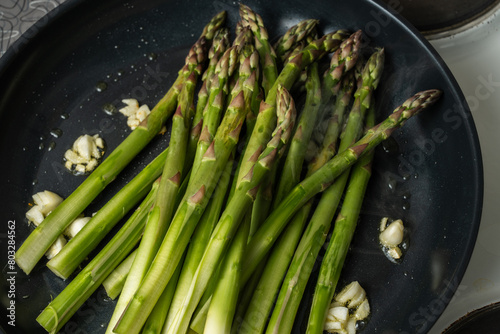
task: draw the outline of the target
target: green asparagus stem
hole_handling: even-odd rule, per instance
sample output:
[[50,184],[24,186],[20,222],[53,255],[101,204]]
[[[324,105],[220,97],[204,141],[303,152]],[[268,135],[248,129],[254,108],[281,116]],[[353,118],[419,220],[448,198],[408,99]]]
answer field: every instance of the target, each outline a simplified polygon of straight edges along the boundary
[[121,292],[127,276],[129,272],[136,254],[136,250],[128,255],[126,259],[122,261],[118,267],[104,280],[102,284],[105,289],[108,296],[109,297],[114,300]]
[[360,158],[390,136],[393,131],[401,126],[419,111],[433,104],[442,95],[440,90],[429,90],[418,93],[413,97],[409,99],[384,121],[368,131],[366,135],[346,150],[339,153],[318,170],[299,183],[271,214],[254,236],[248,245],[243,266],[242,281],[246,281],[261,260],[270,249],[281,232],[293,215],[316,194],[325,190],[335,179]]
[[264,92],[264,96],[266,96],[278,77],[278,72],[276,62],[277,61],[275,52],[268,40],[268,33],[264,25],[262,18],[249,7],[243,4],[240,4],[240,15],[243,26],[249,26],[255,37],[255,42],[257,50],[259,54],[260,64],[262,71],[262,85]]
[[255,156],[252,160],[252,155],[263,147],[270,139],[276,120],[276,95],[279,85],[288,90],[293,84],[305,67],[318,60],[328,52],[336,50],[347,34],[342,30],[330,33],[317,40],[313,41],[298,54],[292,58],[281,72],[275,83],[268,93],[264,102],[262,103],[260,111],[256,121],[255,126],[243,156],[241,165],[238,174],[238,180],[240,180],[249,173],[252,166],[252,161],[255,161]]
[[195,70],[188,77],[181,93],[177,110],[173,118],[168,157],[163,169],[163,173],[155,203],[149,215],[145,231],[132,267],[107,328],[107,333],[112,333],[115,325],[146,274],[158,250],[167,230],[175,208],[175,202],[182,179],[192,115],[191,114],[193,101],[197,78],[200,73]]
[[230,177],[234,162],[233,157],[230,157],[225,169],[211,199],[200,220],[191,240],[177,285],[177,288],[173,297],[165,325],[167,329],[173,321],[176,314],[181,306],[192,280],[198,265],[202,257],[214,228],[220,216],[221,211],[225,201],[229,186],[230,181]]
[[143,281],[127,307],[114,330],[118,333],[137,333],[142,326],[171,277],[180,259],[181,254],[186,248],[192,234],[210,198],[226,164],[229,156],[236,145],[245,116],[244,104],[246,100],[242,91],[231,103],[228,107],[224,118],[209,149],[207,150],[197,171],[193,171],[183,200],[179,206],[155,259]]
[[290,55],[293,50],[304,41],[306,41],[310,36],[314,36],[316,28],[320,20],[308,19],[309,20],[304,20],[293,26],[285,32],[285,34],[275,43],[274,47],[277,57],[282,64],[284,64]]
[[[323,333],[323,329],[328,308],[331,303],[333,296],[348,249],[351,242],[358,219],[364,196],[371,174],[371,166],[374,154],[373,151],[359,160],[353,167],[341,210],[336,219],[332,236],[325,255],[322,262],[308,321],[307,333]],[[367,117],[366,123],[368,127],[374,124],[375,116],[374,108],[370,108]],[[295,314],[296,309],[294,313],[290,312],[280,319],[282,325],[286,325],[287,319]],[[317,241],[319,242],[324,241],[324,237]],[[281,328],[277,326],[276,329]]]
[[338,89],[338,85],[343,75],[353,68],[359,57],[361,46],[361,40],[362,34],[361,30],[354,33],[341,44],[339,48],[332,56],[330,63],[330,68],[325,73],[323,79],[323,88],[322,94],[324,103],[327,103],[329,99],[337,93]]
[[165,323],[167,314],[171,306],[171,302],[177,286],[178,280],[181,270],[183,261],[182,258],[170,280],[153,309],[146,322],[142,331],[142,334],[161,334]]
[[[258,333],[264,331],[268,316],[271,312],[275,298],[279,291],[280,284],[285,274],[307,219],[308,212],[304,212],[305,216],[300,219],[294,219],[293,224],[289,224],[272,252],[247,310],[240,332],[245,333]],[[308,143],[315,125],[321,102],[321,87],[317,64],[313,63],[308,68],[307,93],[305,105],[293,137],[282,171],[274,203],[279,203],[294,186],[300,182],[302,166]]]
[[[216,71],[211,84],[211,89],[209,101],[203,113],[204,120],[203,125],[203,129],[199,140],[197,144],[196,153],[192,169],[197,170],[203,156],[213,140],[221,119],[224,110],[226,106],[226,98],[228,94],[228,80],[232,75],[238,63],[239,54],[236,47],[231,47],[225,53],[217,65]],[[259,60],[252,58],[249,53],[246,58],[242,61],[239,72],[244,73],[248,73],[247,77],[240,77],[243,82],[252,73],[256,73],[255,63]],[[238,89],[233,89],[233,98],[242,90],[243,86]]]
[[230,334],[240,288],[241,262],[247,242],[250,225],[250,221],[248,218],[239,228],[224,258],[221,269],[220,277],[212,297],[205,324],[204,332],[211,333]]
[[[18,265],[25,273],[29,274],[51,245],[64,230],[96,197],[160,131],[167,118],[171,116],[175,109],[177,99],[184,76],[182,69],[179,77],[163,98],[156,105],[149,116],[110,154],[94,172],[86,178],[84,182],[35,229],[23,243],[16,253],[16,261]],[[222,12],[213,18],[205,28],[199,40],[211,40],[214,34],[225,21],[226,13]],[[186,59],[185,69],[197,66],[200,61],[195,50],[191,50]]]
[[186,167],[191,166],[195,156],[197,142],[201,133],[203,121],[203,112],[208,101],[211,89],[211,84],[212,78],[215,74],[218,62],[229,46],[229,31],[225,27],[216,32],[210,49],[208,53],[208,66],[203,74],[202,79],[203,83],[198,93],[198,97],[190,134],[186,156]]
[[153,185],[151,191],[134,213],[106,246],[94,258],[41,313],[37,318],[37,322],[48,332],[56,332],[62,328],[71,317],[95,291],[111,272],[116,268],[135,246],[140,239],[143,232],[147,214],[154,201],[159,184],[159,179]]
[[60,252],[47,263],[50,270],[60,277],[64,279],[68,278],[80,264],[108,233],[119,220],[149,192],[152,184],[162,172],[162,168],[167,158],[168,151],[165,151],[156,158],[125,186],[108,202],[99,210],[74,238],[72,238]]
[[295,116],[295,108],[293,100],[284,88],[280,87],[278,97],[278,124],[267,146],[258,157],[254,158],[254,165],[250,173],[240,183],[231,199],[227,205],[214,231],[192,282],[185,305],[177,315],[174,322],[167,333],[183,332],[187,330],[191,317],[210,280],[212,275],[219,264],[220,260],[241,222],[245,213],[250,207],[259,185],[263,178],[270,170],[275,162],[279,151],[288,140],[293,128]]
[[331,159],[337,150],[337,144],[340,133],[344,124],[345,112],[351,102],[354,89],[356,82],[353,71],[346,74],[340,83],[339,82],[340,87],[336,97],[332,112],[327,122],[327,127],[323,141],[318,153],[313,158],[308,167],[308,174],[310,174],[324,165],[327,161]]

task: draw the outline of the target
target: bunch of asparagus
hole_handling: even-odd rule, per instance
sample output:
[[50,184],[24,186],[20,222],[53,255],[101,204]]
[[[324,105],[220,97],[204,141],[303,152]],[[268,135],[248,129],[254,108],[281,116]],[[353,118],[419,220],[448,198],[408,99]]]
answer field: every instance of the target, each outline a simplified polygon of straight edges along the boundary
[[[381,123],[375,125],[374,92],[381,78],[384,60],[384,49],[376,49],[365,62],[361,46],[362,32],[336,31],[317,37],[317,20],[305,20],[290,29],[272,46],[261,16],[242,4],[235,38],[231,44],[224,12],[213,17],[189,52],[175,82],[151,113],[63,203],[57,207],[23,243],[16,255],[17,265],[29,274],[52,243],[72,221],[158,133],[166,120],[173,118],[169,147],[114,196],[68,244],[46,265],[58,276],[67,279],[130,209],[137,208],[115,235],[36,319],[48,332],[57,332],[103,282],[111,296],[120,296],[105,333],[289,333],[319,251],[333,223],[332,238],[322,263],[307,327],[307,333],[322,333],[327,309],[331,301],[356,224],[369,178],[374,148],[416,113],[434,103],[441,94],[436,90],[420,92],[406,101]],[[324,63],[330,64],[323,76],[319,72]],[[303,105],[295,104],[305,94]]]

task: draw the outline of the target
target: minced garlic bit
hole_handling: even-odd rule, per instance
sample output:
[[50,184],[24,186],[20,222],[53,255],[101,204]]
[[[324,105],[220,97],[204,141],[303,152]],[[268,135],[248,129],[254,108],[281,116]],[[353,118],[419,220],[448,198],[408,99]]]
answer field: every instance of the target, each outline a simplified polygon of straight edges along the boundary
[[404,225],[402,219],[395,220],[388,224],[388,218],[384,217],[381,221],[380,229],[379,240],[382,245],[383,246],[387,256],[394,260],[399,260],[402,256],[402,251],[400,246],[403,241],[404,235]]
[[65,235],[70,239],[76,236],[77,233],[90,221],[91,217],[85,217],[82,214],[78,217],[65,229],[64,234]]
[[[26,218],[37,227],[63,200],[60,196],[50,191],[46,190],[37,193],[32,196],[34,204],[26,213]],[[80,215],[67,228],[64,233],[69,239],[73,238],[91,218]],[[47,251],[45,254],[49,260],[55,256],[64,246],[67,242],[67,239],[62,235],[60,235]]]
[[127,125],[133,130],[144,120],[145,120],[150,113],[150,108],[146,105],[141,105],[141,107],[136,99],[123,99],[122,101],[126,106],[118,111],[127,117],[128,117],[127,121]]
[[31,208],[26,214],[26,218],[36,226],[38,226],[48,214],[54,210],[63,200],[60,196],[50,191],[46,190],[45,191],[36,193],[32,196],[34,204]]
[[83,135],[77,138],[72,147],[72,149],[67,150],[64,156],[66,168],[76,174],[87,174],[91,172],[96,168],[105,152],[105,147],[104,140],[97,134],[93,136],[87,135]]
[[345,334],[356,334],[356,321],[366,319],[370,313],[370,308],[365,291],[356,280],[348,285],[339,293],[335,297],[328,311],[324,327],[325,330],[330,333]]

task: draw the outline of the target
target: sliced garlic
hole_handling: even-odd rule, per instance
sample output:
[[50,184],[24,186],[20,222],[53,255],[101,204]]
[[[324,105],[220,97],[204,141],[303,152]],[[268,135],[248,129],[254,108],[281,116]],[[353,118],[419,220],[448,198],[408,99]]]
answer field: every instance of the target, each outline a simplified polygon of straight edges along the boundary
[[398,219],[389,224],[380,234],[379,239],[381,243],[385,246],[390,247],[394,247],[399,245],[403,241],[404,231],[404,226],[402,220]]
[[36,226],[37,226],[44,220],[44,216],[42,212],[40,211],[40,207],[37,205],[36,205],[26,212],[26,218]]
[[62,249],[66,244],[67,242],[65,238],[61,235],[60,235],[47,251],[45,255],[49,260],[56,256]]
[[135,99],[123,99],[122,101],[125,105],[126,103],[126,107],[119,109],[119,112],[128,117],[135,114],[139,108],[139,104],[137,100]]
[[329,308],[324,326],[324,329],[330,333],[345,334],[356,334],[356,322],[367,318],[370,313],[370,308],[369,303],[366,297],[366,292],[356,280],[345,287],[335,297]]
[[147,105],[143,105],[137,110],[136,114],[136,118],[141,122],[145,119],[146,119],[149,114],[150,114],[150,110],[148,106]]
[[382,218],[380,228],[379,240],[381,244],[384,248],[384,252],[388,258],[392,261],[401,259],[403,254],[401,248],[399,247],[402,243],[404,238],[405,228],[402,219],[395,220],[388,224],[388,218]]
[[90,221],[91,217],[78,217],[65,229],[64,233],[67,237],[71,239],[71,238],[75,237],[76,234]]
[[138,127],[141,122],[147,118],[151,111],[147,105],[141,105],[140,107],[138,101],[134,99],[123,99],[122,102],[127,106],[118,111],[127,117],[127,125],[133,130]]
[[34,203],[38,206],[41,213],[46,216],[58,206],[63,200],[60,196],[50,191],[44,190],[46,191],[36,193],[32,196]]
[[365,319],[369,316],[370,312],[370,308],[369,303],[367,299],[364,299],[360,305],[357,308],[354,314],[354,316],[356,319],[357,320],[361,320]]

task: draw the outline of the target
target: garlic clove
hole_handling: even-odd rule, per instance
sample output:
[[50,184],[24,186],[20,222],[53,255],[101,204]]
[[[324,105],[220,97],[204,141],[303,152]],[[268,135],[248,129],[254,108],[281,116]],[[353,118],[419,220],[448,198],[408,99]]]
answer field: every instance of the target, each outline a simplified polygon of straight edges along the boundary
[[367,299],[364,299],[360,305],[359,305],[354,314],[354,316],[356,319],[357,320],[362,320],[368,317],[370,313],[370,308],[369,303]]
[[64,234],[70,238],[70,239],[76,236],[77,233],[90,221],[91,217],[80,217],[78,218],[77,218],[68,226],[64,232]]
[[49,260],[56,256],[62,249],[66,244],[67,242],[65,238],[61,235],[60,235],[47,251],[45,255]]
[[55,209],[63,200],[60,196],[50,191],[44,190],[46,191],[36,193],[32,196],[34,203],[38,206],[41,213],[45,216]]
[[149,114],[150,114],[150,110],[148,106],[147,105],[143,105],[137,110],[136,114],[136,118],[141,122],[145,119],[146,119]]
[[44,216],[40,210],[40,206],[36,205],[34,206],[26,212],[26,218],[36,226],[37,226],[44,220]]
[[386,229],[381,232],[379,236],[379,239],[382,244],[387,247],[394,247],[398,245],[403,241],[404,231],[404,226],[402,220],[398,219],[389,224]]

